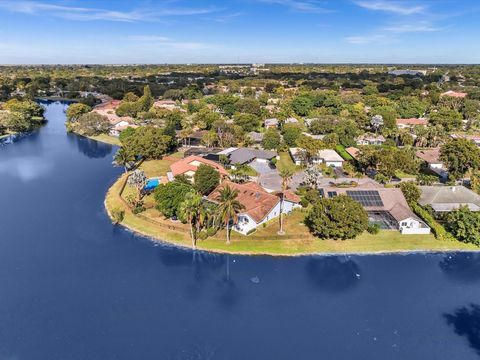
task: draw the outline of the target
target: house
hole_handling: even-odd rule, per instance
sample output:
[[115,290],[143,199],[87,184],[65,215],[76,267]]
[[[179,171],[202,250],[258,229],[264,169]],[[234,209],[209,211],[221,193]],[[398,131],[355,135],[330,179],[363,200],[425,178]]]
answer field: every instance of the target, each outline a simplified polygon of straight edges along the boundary
[[264,124],[265,128],[277,128],[279,124],[279,120],[276,118],[269,118],[264,120]]
[[139,127],[138,126],[134,124],[126,123],[122,121],[112,127],[109,132],[110,135],[115,137],[119,137],[121,132],[127,129],[127,128],[131,128],[135,129]]
[[466,139],[471,141],[475,144],[480,147],[480,133],[476,133],[478,134],[451,134],[450,137],[456,139],[461,138]]
[[396,119],[396,124],[398,129],[412,128],[415,126],[420,126],[425,127],[429,124],[428,123],[427,119],[423,118],[409,118],[405,119]]
[[279,155],[276,152],[272,151],[261,150],[248,148],[239,148],[232,151],[227,155],[230,161],[230,164],[235,165],[239,165],[250,164],[255,161],[255,162],[268,163]]
[[181,130],[176,130],[176,136],[178,141],[186,147],[199,146],[203,145],[201,141],[203,136],[209,132],[206,130],[199,130],[195,131],[192,133],[185,136],[183,134]]
[[322,140],[324,139],[326,135],[324,134],[314,135],[306,132],[302,132],[302,134],[316,140]]
[[167,173],[167,176],[170,181],[173,181],[176,176],[185,175],[188,179],[193,180],[196,171],[200,165],[206,165],[211,167],[217,170],[222,178],[228,177],[228,172],[219,164],[213,161],[205,159],[199,156],[191,155],[170,165],[170,172]]
[[343,165],[344,160],[335,150],[329,149],[324,149],[319,151],[319,155],[318,156],[321,161],[327,166],[332,167],[342,167]]
[[381,229],[394,230],[398,230],[403,234],[430,234],[430,228],[418,217],[413,213],[399,188],[385,188],[378,184],[373,182],[367,182],[355,187],[348,188],[336,186],[333,184],[327,187],[320,188],[320,195],[324,197],[331,198],[342,194],[350,197],[361,204],[368,214],[369,222],[378,224]]
[[441,94],[442,97],[445,96],[459,98],[464,98],[469,95],[468,94],[468,93],[452,91],[452,89]]
[[158,100],[160,101],[156,101],[153,103],[153,107],[155,107],[168,110],[175,110],[186,111],[183,109],[178,105],[177,105],[176,101],[172,100]]
[[239,192],[236,199],[245,207],[238,215],[237,221],[234,225],[233,229],[242,234],[247,235],[257,228],[258,226],[278,217],[280,214],[281,208],[283,213],[290,213],[294,208],[299,207],[300,198],[289,191],[286,192],[284,205],[282,209],[281,202],[281,198],[277,195],[271,194],[265,191],[259,184],[251,182],[244,184],[239,184],[228,181],[224,181],[206,198],[210,201],[216,203],[220,190],[227,186]]
[[284,123],[287,124],[297,124],[299,123],[298,119],[291,117],[289,118],[287,118]]
[[264,135],[263,133],[259,133],[254,131],[252,131],[247,134],[247,137],[251,139],[251,141],[252,141],[257,144],[261,143],[263,140]]
[[422,193],[418,203],[423,206],[430,205],[435,212],[450,212],[455,210],[462,206],[467,206],[472,211],[480,211],[480,195],[470,190],[463,186],[419,186]]
[[354,147],[349,147],[345,148],[345,150],[353,159],[358,161],[358,159],[360,155],[360,150],[358,148]]
[[440,159],[440,149],[438,148],[433,148],[435,149],[430,149],[420,150],[416,152],[416,156],[420,159],[427,163],[429,168],[432,169],[441,169],[445,168],[443,163]]
[[[330,167],[342,167],[344,160],[335,150],[329,149],[323,149],[318,152],[317,156],[311,157],[310,160],[311,163],[316,164],[322,163]],[[300,148],[290,148],[289,151],[291,157],[293,161],[296,165],[301,165],[305,162],[306,158],[305,151]]]
[[358,145],[382,145],[384,144],[386,140],[383,135],[364,134],[360,136],[356,139],[357,146]]

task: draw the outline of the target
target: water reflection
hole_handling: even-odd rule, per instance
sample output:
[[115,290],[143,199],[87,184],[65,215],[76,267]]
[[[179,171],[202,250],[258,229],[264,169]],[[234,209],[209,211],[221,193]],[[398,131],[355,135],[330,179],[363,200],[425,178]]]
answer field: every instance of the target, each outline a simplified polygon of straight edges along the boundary
[[465,306],[457,309],[451,314],[444,314],[447,324],[453,327],[456,334],[466,338],[471,348],[480,356],[480,305],[476,304],[470,304],[469,306]]
[[333,292],[340,292],[345,291],[356,286],[359,282],[361,275],[360,269],[356,262],[346,257],[331,256],[333,257],[324,257],[312,258],[307,261],[306,268],[309,281],[318,288],[324,291]]
[[446,255],[439,263],[439,265],[442,270],[450,279],[461,282],[474,282],[480,280],[480,254],[472,253],[455,253]]
[[103,158],[112,153],[113,147],[112,145],[100,142],[95,141],[84,137],[73,134],[67,134],[68,140],[72,143],[76,144],[80,152],[84,154],[90,158]]
[[39,178],[48,176],[51,172],[54,166],[53,162],[46,160],[42,157],[28,156],[29,157],[11,158],[0,162],[0,174],[3,174],[13,176],[17,178],[23,182],[29,182],[35,180]]

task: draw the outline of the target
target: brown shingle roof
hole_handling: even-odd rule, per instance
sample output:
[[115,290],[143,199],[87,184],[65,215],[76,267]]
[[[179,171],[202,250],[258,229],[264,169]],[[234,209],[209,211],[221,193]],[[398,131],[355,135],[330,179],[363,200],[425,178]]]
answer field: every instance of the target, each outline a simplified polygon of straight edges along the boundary
[[208,199],[213,202],[217,202],[217,198],[221,189],[227,185],[231,188],[238,191],[237,200],[246,208],[241,212],[248,215],[259,224],[272,210],[279,202],[281,200],[276,195],[270,194],[264,190],[261,186],[256,183],[237,184],[230,181],[223,181],[208,197]]
[[416,125],[425,126],[429,123],[428,122],[426,119],[422,118],[410,118],[406,119],[396,119],[396,124],[399,125],[408,125],[412,126]]
[[436,148],[432,149],[420,150],[416,152],[416,156],[421,159],[430,164],[433,163],[439,163],[441,162],[439,158],[440,156],[440,150],[439,148]]

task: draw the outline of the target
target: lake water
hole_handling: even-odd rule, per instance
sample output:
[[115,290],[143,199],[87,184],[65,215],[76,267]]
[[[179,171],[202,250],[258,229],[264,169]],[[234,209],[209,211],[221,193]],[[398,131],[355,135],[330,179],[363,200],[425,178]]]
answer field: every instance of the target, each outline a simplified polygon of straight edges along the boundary
[[31,359],[65,360],[72,359],[167,359],[182,360],[219,359],[223,360],[288,359],[478,359],[480,351],[480,254],[446,254],[387,256],[350,256],[286,258],[233,256],[196,253],[154,243],[110,223],[103,206],[105,192],[123,170],[111,166],[114,147],[64,133],[64,103],[46,103],[48,124],[37,132],[0,148],[0,359],[18,360]]

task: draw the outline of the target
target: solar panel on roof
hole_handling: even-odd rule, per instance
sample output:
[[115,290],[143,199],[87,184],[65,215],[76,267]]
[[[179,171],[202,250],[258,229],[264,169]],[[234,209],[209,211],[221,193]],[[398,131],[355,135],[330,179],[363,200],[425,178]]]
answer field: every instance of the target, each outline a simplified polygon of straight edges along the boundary
[[379,191],[373,191],[369,190],[367,191],[359,190],[357,191],[346,191],[347,195],[351,197],[354,200],[358,202],[363,206],[368,207],[376,206],[377,207],[382,206],[384,205],[378,192]]

